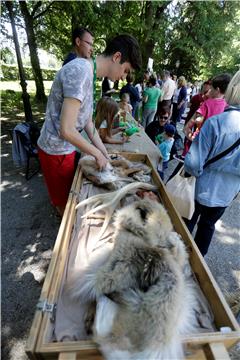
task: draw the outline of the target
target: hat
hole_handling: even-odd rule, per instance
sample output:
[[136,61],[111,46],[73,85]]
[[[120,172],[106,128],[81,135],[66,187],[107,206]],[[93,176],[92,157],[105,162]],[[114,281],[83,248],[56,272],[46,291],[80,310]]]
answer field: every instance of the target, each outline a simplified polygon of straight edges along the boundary
[[170,124],[168,124],[164,127],[164,131],[169,135],[174,135],[176,130],[174,126]]

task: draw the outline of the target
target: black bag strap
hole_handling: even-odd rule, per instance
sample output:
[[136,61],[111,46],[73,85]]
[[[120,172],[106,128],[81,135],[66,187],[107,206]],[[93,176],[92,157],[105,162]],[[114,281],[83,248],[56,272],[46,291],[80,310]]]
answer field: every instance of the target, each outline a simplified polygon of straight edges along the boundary
[[236,111],[240,112],[240,108],[230,107],[231,108],[227,108],[223,111],[226,112],[232,111]]
[[233,150],[233,149],[239,145],[240,145],[240,137],[232,146],[222,152],[211,159],[207,161],[203,167],[205,170],[206,166],[207,166],[212,163],[218,160],[226,155]]

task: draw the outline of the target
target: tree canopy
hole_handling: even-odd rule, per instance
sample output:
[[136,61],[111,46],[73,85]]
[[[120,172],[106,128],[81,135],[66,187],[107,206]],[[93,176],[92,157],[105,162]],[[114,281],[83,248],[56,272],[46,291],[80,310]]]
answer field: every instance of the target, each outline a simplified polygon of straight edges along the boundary
[[[76,25],[88,27],[94,34],[95,51],[99,52],[104,48],[106,40],[120,33],[130,33],[137,38],[141,46],[143,58],[144,72],[149,57],[154,58],[154,69],[158,72],[164,68],[185,76],[190,79],[206,78],[217,73],[228,71],[234,73],[240,67],[240,2],[223,0],[205,1],[169,0],[171,1],[13,1],[15,12],[15,20],[16,26],[24,27],[28,36],[28,46],[36,48],[31,55],[33,62],[37,63],[36,56],[38,47],[56,55],[61,61],[71,48],[71,31]],[[4,25],[9,19],[3,2],[2,4],[2,31],[7,36]],[[175,66],[178,61],[179,67]]]

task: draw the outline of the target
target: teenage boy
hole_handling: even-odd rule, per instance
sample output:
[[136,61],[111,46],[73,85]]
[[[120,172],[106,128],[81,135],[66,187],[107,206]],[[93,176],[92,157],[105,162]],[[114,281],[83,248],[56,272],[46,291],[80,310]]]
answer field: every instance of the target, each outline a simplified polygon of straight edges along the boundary
[[73,51],[69,53],[63,63],[63,65],[64,65],[73,60],[77,57],[81,57],[86,59],[90,59],[93,53],[93,42],[94,40],[93,35],[90,30],[87,29],[83,27],[78,27],[73,30],[72,35],[72,39]]
[[[100,170],[101,170],[107,165],[108,157],[107,151],[100,138],[92,121],[93,103],[94,100],[93,95],[96,84],[96,77],[107,77],[114,81],[126,78],[126,75],[134,69],[139,69],[141,66],[141,55],[139,45],[135,38],[129,35],[119,35],[109,42],[104,52],[95,59],[90,59],[76,58],[61,68],[55,77],[49,97],[46,112],[45,121],[38,141],[39,151],[39,157],[52,204],[56,207],[59,213],[63,214],[74,175],[75,146],[81,151],[94,157]],[[84,139],[80,132],[84,129],[91,143]]]

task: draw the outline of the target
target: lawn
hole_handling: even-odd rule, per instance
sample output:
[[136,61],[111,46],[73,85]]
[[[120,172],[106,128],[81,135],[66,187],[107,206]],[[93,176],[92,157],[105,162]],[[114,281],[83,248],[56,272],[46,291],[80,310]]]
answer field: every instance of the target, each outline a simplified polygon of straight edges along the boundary
[[[1,123],[2,133],[6,133],[6,131],[11,131],[17,123],[25,121],[24,107],[23,107],[21,86],[19,81],[0,81],[1,99]],[[41,126],[44,120],[46,104],[40,104],[36,102],[34,98],[36,90],[35,83],[34,81],[27,81],[27,92],[29,93],[31,106],[32,107],[33,119]],[[52,85],[52,81],[44,81],[44,86],[46,95],[49,95],[50,90]],[[97,87],[96,91],[97,99],[99,99],[101,95],[101,81],[97,81]],[[119,87],[120,89],[124,83],[120,82]],[[118,98],[118,94],[114,94],[114,98]]]

